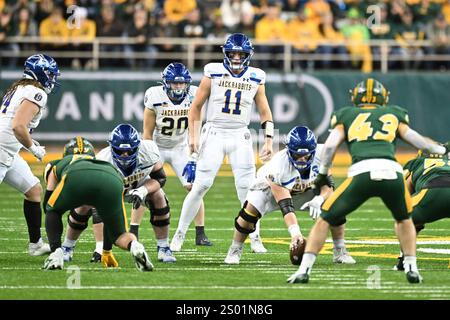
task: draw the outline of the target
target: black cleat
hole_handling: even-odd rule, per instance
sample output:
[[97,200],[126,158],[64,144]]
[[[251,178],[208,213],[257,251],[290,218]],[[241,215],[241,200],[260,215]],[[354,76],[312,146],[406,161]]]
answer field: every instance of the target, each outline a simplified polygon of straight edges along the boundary
[[102,262],[101,261],[101,256],[102,258],[101,254],[100,254],[97,252],[95,250],[90,261],[92,263]]
[[409,283],[420,283],[422,282],[422,278],[419,274],[418,272],[410,271],[406,273],[406,276]]
[[302,274],[295,274],[290,277],[287,281],[289,283],[305,283],[305,284],[309,282],[309,275],[306,273]]
[[196,238],[196,245],[201,246],[212,246],[213,244],[208,238],[205,234],[201,235],[197,235]]
[[399,271],[404,271],[404,267],[403,263],[404,261],[404,257],[402,256],[400,256],[396,259],[398,259],[397,265],[395,267],[394,265],[394,270]]

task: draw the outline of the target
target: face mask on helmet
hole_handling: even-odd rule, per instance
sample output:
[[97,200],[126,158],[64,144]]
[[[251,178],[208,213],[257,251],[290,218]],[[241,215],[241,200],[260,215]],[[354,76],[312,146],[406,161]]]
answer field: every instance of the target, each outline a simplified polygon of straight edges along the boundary
[[135,169],[137,164],[137,158],[139,149],[140,141],[139,135],[135,128],[128,124],[121,124],[114,129],[111,134],[110,140],[108,142],[110,146],[111,150],[112,157],[114,162],[121,171],[126,176],[130,175]]
[[307,149],[300,149],[296,151],[295,151],[288,149],[288,151],[289,159],[294,166],[297,170],[302,171],[307,170],[311,165],[314,158],[315,152],[315,150],[311,151]]
[[191,76],[187,68],[183,64],[179,63],[170,63],[164,70],[162,74],[163,85],[166,92],[169,98],[173,101],[179,102],[184,99],[189,91],[190,84],[192,80]]
[[299,126],[293,128],[286,137],[285,143],[287,148],[287,152],[289,160],[294,167],[301,172],[309,169],[314,159],[317,143],[315,136],[311,130],[304,126]]
[[222,47],[222,49],[224,56],[224,64],[228,67],[233,71],[239,71],[243,69],[249,65],[251,58],[253,54],[253,47],[251,42],[248,37],[243,34],[239,33],[235,33],[228,37],[225,43]]

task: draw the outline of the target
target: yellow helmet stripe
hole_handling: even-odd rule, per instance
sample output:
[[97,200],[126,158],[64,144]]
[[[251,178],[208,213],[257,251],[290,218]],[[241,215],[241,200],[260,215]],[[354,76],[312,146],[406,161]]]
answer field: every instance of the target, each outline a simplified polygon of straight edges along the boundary
[[370,77],[367,81],[366,91],[367,89],[366,95],[367,103],[372,103],[373,93],[373,88],[374,80],[371,78]]
[[79,151],[78,153],[82,154],[84,150],[84,146],[82,137],[78,136],[76,138],[77,146]]

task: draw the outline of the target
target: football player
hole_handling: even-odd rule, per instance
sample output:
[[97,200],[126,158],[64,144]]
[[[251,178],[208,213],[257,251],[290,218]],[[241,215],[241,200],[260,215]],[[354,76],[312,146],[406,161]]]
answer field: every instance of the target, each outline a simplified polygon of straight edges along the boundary
[[[166,177],[160,157],[158,148],[154,141],[148,140],[141,140],[139,134],[135,128],[129,124],[120,124],[112,131],[108,142],[109,146],[103,149],[97,154],[96,158],[111,163],[120,173],[124,180],[125,196],[129,202],[133,202],[133,211],[140,210],[144,210],[146,206],[150,211],[150,222],[156,235],[158,260],[165,263],[176,262],[176,259],[169,247],[169,237],[170,209],[168,200],[162,188],[163,188],[166,182]],[[100,232],[96,231],[96,242],[100,242],[102,238]],[[97,218],[96,221],[99,225],[102,220]]]
[[434,153],[444,154],[448,152],[445,147],[429,141],[409,127],[409,118],[406,110],[395,105],[387,105],[389,93],[383,85],[371,77],[357,85],[351,92],[351,98],[354,105],[337,110],[333,115],[331,121],[332,130],[325,143],[321,156],[321,162],[318,174],[314,184],[317,189],[328,183],[328,172],[338,146],[345,141],[352,157],[352,165],[348,171],[348,177],[337,189],[332,196],[323,203],[321,215],[310,232],[304,255],[299,270],[288,278],[289,283],[307,283],[316,257],[324,243],[330,226],[340,226],[346,222],[346,215],[352,212],[371,197],[380,197],[390,211],[397,224],[397,236],[404,254],[404,267],[408,283],[418,283],[422,281],[416,262],[416,236],[414,227],[409,214],[412,210],[412,203],[410,194],[405,186],[402,167],[395,159],[396,139],[400,138],[419,149],[424,149]]
[[[51,196],[44,199],[44,207],[46,211],[46,218],[45,222],[47,234],[52,252],[44,263],[43,269],[48,270],[63,269],[64,263],[64,253],[61,247],[61,237],[63,230],[62,215],[68,210],[72,210],[68,219],[69,226],[75,230],[82,230],[86,228],[89,215],[85,214],[86,210],[95,207],[104,224],[105,236],[105,249],[103,253],[105,259],[109,265],[118,265],[111,251],[113,244],[132,253],[138,271],[152,271],[153,267],[143,245],[138,242],[134,234],[127,232],[127,217],[123,201],[123,179],[117,171],[110,163],[93,158],[91,154],[75,154],[69,155],[51,164],[51,171],[46,173],[47,181],[47,189],[46,194]],[[74,208],[81,208],[79,212],[70,209]],[[92,152],[92,147],[85,150]]]
[[22,79],[17,81],[8,88],[2,100],[0,107],[0,183],[4,182],[20,192],[24,195],[23,209],[28,228],[29,240],[28,254],[37,256],[50,252],[50,246],[42,241],[40,230],[42,214],[40,205],[42,188],[39,179],[33,175],[29,166],[19,154],[19,150],[23,147],[30,152],[41,162],[45,155],[45,148],[31,138],[31,133],[39,125],[43,111],[47,103],[48,94],[54,91],[59,85],[56,79],[60,74],[56,61],[50,56],[43,54],[35,54],[26,59]]
[[[407,187],[412,196],[412,201],[413,209],[411,217],[416,229],[417,234],[425,228],[425,224],[446,218],[450,218],[450,204],[448,200],[450,197],[450,161],[448,155],[430,154],[419,151],[418,156],[405,164],[404,169],[404,173]],[[402,252],[394,269],[404,271],[404,257]]]
[[[149,88],[145,93],[144,104],[145,103],[143,133],[143,139],[147,139],[155,141],[159,149],[162,164],[166,162],[170,164],[178,177],[184,188],[189,192],[192,187],[192,183],[195,179],[196,159],[189,157],[189,153],[187,142],[188,111],[197,90],[196,86],[191,85],[192,78],[187,68],[181,63],[171,63],[164,70],[162,74],[162,85]],[[204,205],[202,199],[200,207],[195,219],[196,231],[196,245],[210,246],[212,245],[205,233],[204,228]],[[131,228],[137,229],[142,217],[132,217]]]
[[[249,66],[253,53],[253,47],[249,39],[244,34],[236,33],[228,37],[223,47],[224,58],[223,63],[209,63],[204,68],[204,74],[188,114],[189,142],[190,151],[194,158],[198,156],[196,177],[191,190],[184,200],[177,230],[171,242],[171,250],[176,251],[181,250],[188,227],[199,209],[203,198],[211,186],[226,154],[231,165],[235,179],[235,185],[239,201],[243,204],[249,187],[255,176],[255,167],[252,140],[248,127],[253,104],[256,104],[260,117],[262,127],[265,132],[265,142],[261,152],[262,161],[269,160],[272,155],[272,139],[274,132],[271,112],[265,92],[265,81],[266,75],[263,70]],[[200,136],[201,116],[201,110],[207,100],[206,123],[201,129]]]
[[[258,170],[256,179],[250,188],[243,206],[235,220],[235,228],[234,237],[225,260],[225,264],[239,264],[243,249],[243,244],[249,233],[253,232],[257,221],[268,213],[280,208],[292,240],[291,246],[296,244],[298,240],[303,241],[303,237],[294,210],[305,209],[309,207],[310,215],[315,220],[321,212],[321,204],[333,193],[334,183],[331,176],[327,176],[327,184],[322,186],[320,190],[312,190],[311,185],[318,173],[320,162],[320,153],[323,145],[318,145],[314,133],[308,128],[304,126],[296,126],[286,136],[286,148],[280,151],[267,163]],[[334,246],[334,254],[333,259],[334,263],[354,264],[355,260],[347,253],[344,242],[344,224],[331,229]]]

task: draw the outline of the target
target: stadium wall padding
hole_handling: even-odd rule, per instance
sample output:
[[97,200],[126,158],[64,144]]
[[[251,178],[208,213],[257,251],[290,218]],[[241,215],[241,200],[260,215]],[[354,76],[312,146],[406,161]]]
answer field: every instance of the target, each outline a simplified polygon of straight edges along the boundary
[[[116,72],[63,72],[60,81],[62,86],[59,92],[49,97],[46,115],[33,135],[38,140],[65,141],[77,134],[81,134],[93,140],[105,140],[113,127],[122,122],[128,122],[134,125],[138,130],[142,130],[143,102],[144,93],[147,88],[158,84],[161,73],[155,72],[144,73]],[[295,125],[307,125],[319,135],[319,141],[323,141],[326,136],[331,112],[342,107],[350,104],[349,90],[368,76],[358,72],[318,72],[310,74],[283,74],[267,73],[266,91],[273,114],[276,128],[284,135]],[[450,118],[450,73],[404,73],[372,74],[371,76],[382,82],[390,92],[390,103],[401,106],[409,111],[412,127],[422,133],[439,141],[447,141],[450,137],[447,131]],[[0,90],[3,94],[8,86],[20,76],[20,72],[1,72],[0,77]],[[259,129],[258,116],[254,108],[251,127]],[[194,84],[198,85],[202,74],[193,72]]]

